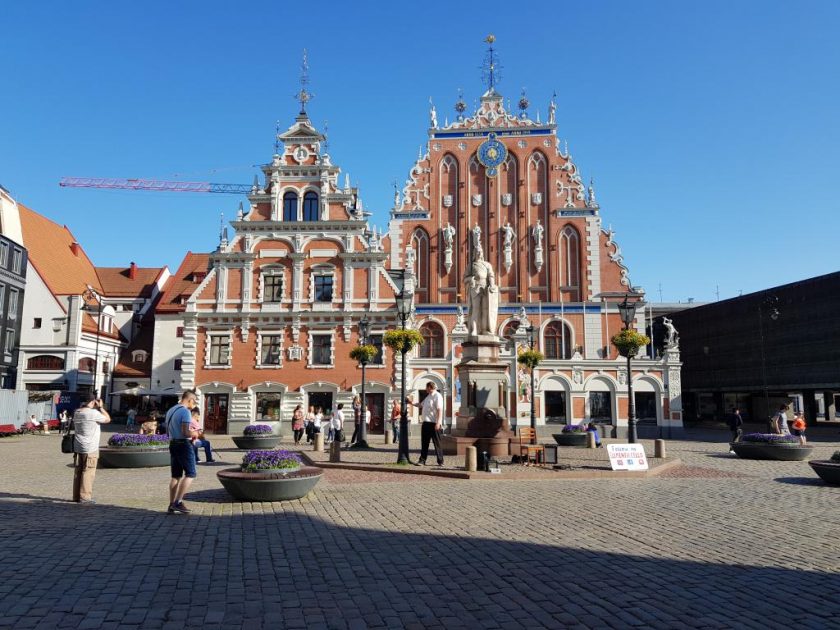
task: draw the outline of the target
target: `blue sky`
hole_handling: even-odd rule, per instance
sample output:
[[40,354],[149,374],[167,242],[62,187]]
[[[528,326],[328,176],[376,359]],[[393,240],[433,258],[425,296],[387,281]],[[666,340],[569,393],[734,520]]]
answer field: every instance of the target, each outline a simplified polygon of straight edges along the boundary
[[72,229],[97,265],[177,266],[186,250],[208,251],[217,245],[220,213],[232,219],[240,198],[223,195],[61,189],[61,176],[137,177],[251,183],[257,164],[271,160],[275,120],[287,127],[295,117],[301,49],[309,49],[312,120],[321,128],[328,121],[332,159],[361,186],[364,201],[379,226],[386,224],[394,179],[402,183],[426,138],[429,96],[433,98],[441,121],[452,114],[459,87],[470,105],[483,91],[480,69],[486,34],[495,33],[503,67],[499,91],[515,100],[523,86],[544,120],[550,94],[558,92],[558,135],[566,140],[585,180],[594,176],[604,224],[614,226],[634,283],[645,287],[651,299],[668,301],[723,298],[838,270],[836,236],[840,230],[838,93],[840,3],[834,1],[789,3],[711,0],[703,3],[598,1],[574,3],[403,2],[176,2],[4,3],[0,21],[0,182],[25,204]]

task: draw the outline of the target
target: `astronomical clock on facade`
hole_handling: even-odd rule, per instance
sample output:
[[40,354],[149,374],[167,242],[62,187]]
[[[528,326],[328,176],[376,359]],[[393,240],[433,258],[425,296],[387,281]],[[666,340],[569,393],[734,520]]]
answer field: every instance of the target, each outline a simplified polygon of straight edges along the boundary
[[[367,317],[371,342],[381,348],[382,333],[398,324],[389,269],[406,269],[408,287],[414,287],[415,312],[410,322],[426,339],[409,360],[406,388],[422,399],[426,382],[434,381],[445,396],[447,423],[457,412],[461,401],[456,368],[466,336],[464,278],[473,244],[479,244],[494,271],[500,294],[497,333],[508,340],[502,355],[510,362],[506,399],[512,424],[527,424],[532,395],[535,399],[539,424],[591,420],[627,427],[627,366],[608,341],[622,326],[616,305],[627,295],[640,300],[643,291],[633,286],[612,232],[604,228],[592,185],[586,185],[568,150],[557,139],[557,103],[550,101],[544,123],[527,115],[530,105],[523,94],[514,113],[497,90],[491,42],[487,89],[474,112],[459,97],[450,123],[430,109],[427,146],[413,166],[401,194],[397,190],[387,231],[370,230],[359,192],[330,160],[323,134],[314,128],[305,110],[308,94],[302,88],[301,113],[286,132],[278,134],[278,149],[232,224],[236,234],[231,238],[222,230],[218,251],[208,255],[189,254],[164,293],[157,313],[156,352],[169,347],[176,366],[172,381],[200,391],[208,430],[235,432],[251,419],[289,419],[296,404],[329,408],[339,402],[349,403],[361,388],[361,370],[347,355],[359,340],[357,322]],[[632,373],[638,419],[662,426],[682,426],[678,352],[670,351],[663,358],[634,360]],[[398,400],[401,377],[398,359],[384,347],[367,370],[366,390],[373,417],[372,432],[380,431],[393,403]],[[547,358],[537,369],[534,390],[516,363],[516,352],[527,344],[525,329],[532,324],[538,331],[537,345]],[[645,331],[644,315],[639,313],[636,327]]]

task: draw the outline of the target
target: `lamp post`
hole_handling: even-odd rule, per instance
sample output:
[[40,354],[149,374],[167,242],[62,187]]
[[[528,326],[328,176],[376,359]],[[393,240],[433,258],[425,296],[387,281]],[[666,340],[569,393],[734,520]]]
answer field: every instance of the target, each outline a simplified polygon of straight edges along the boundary
[[[401,350],[401,404],[400,427],[398,453],[398,464],[409,464],[409,459],[408,423],[406,397],[406,354],[408,350],[404,346]],[[400,320],[402,330],[406,330],[406,323],[410,316],[412,307],[412,294],[405,294],[404,287],[399,284],[400,290],[395,299],[397,310],[397,314]]]
[[[367,441],[367,429],[366,422],[367,406],[365,388],[367,359],[364,356],[361,361],[362,369],[361,398],[361,413],[359,429],[359,438],[355,445],[355,448],[369,448]],[[359,329],[360,345],[364,346],[367,345],[368,337],[369,323],[366,313],[358,323]]]
[[765,343],[763,326],[763,319],[764,309],[767,309],[770,319],[774,321],[778,319],[780,313],[778,307],[779,300],[777,296],[773,295],[769,295],[760,302],[758,311],[759,317],[760,349],[761,353],[762,371],[763,390],[767,415],[769,420],[771,413],[769,398],[766,368]]
[[[534,368],[531,366],[530,373],[530,426],[533,431],[536,431],[535,397],[535,381]],[[534,350],[535,346],[535,334],[536,330],[532,323],[526,329],[529,345],[531,350]]]
[[97,316],[96,321],[95,354],[94,367],[92,379],[92,388],[98,399],[99,393],[97,388],[98,366],[98,357],[100,337],[102,304],[101,299],[94,289],[90,285],[86,285],[86,289],[82,295],[83,299],[87,302],[87,300],[96,300],[98,305],[95,309],[86,303],[82,306],[81,310],[88,313],[96,312]]
[[[634,397],[632,386],[632,376],[631,365],[632,357],[635,352],[628,351],[626,355],[627,363],[628,404],[628,442],[632,444],[636,443],[637,436]],[[635,319],[636,310],[640,303],[638,302],[629,302],[629,295],[626,295],[622,303],[618,304],[618,308],[625,330],[628,330]]]

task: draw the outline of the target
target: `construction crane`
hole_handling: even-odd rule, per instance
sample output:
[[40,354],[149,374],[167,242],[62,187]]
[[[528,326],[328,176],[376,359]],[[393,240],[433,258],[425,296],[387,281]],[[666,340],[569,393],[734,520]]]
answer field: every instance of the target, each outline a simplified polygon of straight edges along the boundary
[[259,187],[256,179],[253,185],[232,184],[201,182],[190,182],[144,179],[127,179],[63,177],[58,184],[63,187],[115,189],[141,190],[173,192],[208,193],[237,194],[248,194],[256,191]]

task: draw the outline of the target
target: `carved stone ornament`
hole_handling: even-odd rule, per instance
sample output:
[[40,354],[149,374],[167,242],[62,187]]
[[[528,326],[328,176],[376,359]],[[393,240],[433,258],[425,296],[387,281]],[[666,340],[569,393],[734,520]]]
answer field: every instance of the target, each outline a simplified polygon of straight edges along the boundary
[[503,206],[509,206],[511,205],[513,200],[512,198],[512,194],[510,193],[505,193],[501,195],[501,202]]
[[532,204],[537,205],[541,204],[543,200],[542,193],[538,192],[531,194],[531,198]]
[[471,196],[472,206],[477,207],[481,206],[482,202],[483,199],[482,194],[474,194]]
[[443,196],[442,203],[444,207],[448,208],[452,207],[454,199],[453,200],[453,195],[449,194]]
[[298,361],[302,360],[303,356],[303,348],[297,345],[293,345],[287,349],[288,359],[294,361]]
[[583,372],[581,368],[574,367],[573,372],[572,379],[574,383],[579,385],[583,384]]

